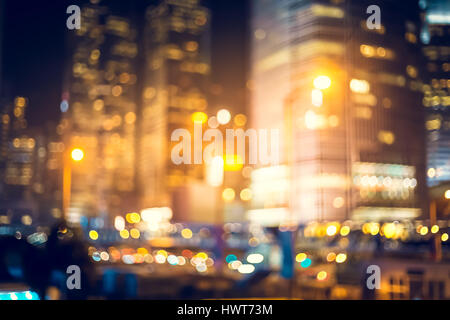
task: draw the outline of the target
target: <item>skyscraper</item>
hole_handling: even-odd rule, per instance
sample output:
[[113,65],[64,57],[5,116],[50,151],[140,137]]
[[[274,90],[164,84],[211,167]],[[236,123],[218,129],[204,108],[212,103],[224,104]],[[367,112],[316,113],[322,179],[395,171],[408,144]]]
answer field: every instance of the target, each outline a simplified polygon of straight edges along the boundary
[[[132,196],[135,189],[135,175],[136,101],[136,69],[135,60],[138,53],[136,28],[132,25],[128,17],[123,17],[128,11],[130,3],[111,2],[103,4],[98,1],[93,1],[82,6],[82,18],[81,29],[69,31],[71,56],[61,106],[64,117],[58,129],[64,134],[64,141],[67,153],[73,148],[83,149],[85,156],[82,162],[72,165],[72,194],[68,219],[73,222],[80,222],[81,217],[101,217],[104,223],[110,217],[124,213],[135,205]],[[122,14],[116,16],[116,10]]]
[[420,24],[419,7],[411,3],[387,0],[381,3],[381,24],[373,29],[367,22],[369,16],[366,12],[371,3],[366,1],[324,1],[264,0],[252,3],[252,62],[251,83],[252,89],[251,126],[257,129],[278,129],[282,131],[280,166],[260,168],[253,171],[252,186],[254,191],[253,208],[249,213],[250,219],[270,224],[289,222],[306,222],[314,220],[381,220],[412,219],[424,213],[425,175],[423,112],[420,105],[423,90],[419,41]]
[[139,138],[139,185],[142,197],[141,207],[174,206],[177,198],[184,204],[174,211],[183,215],[182,211],[189,207],[187,198],[191,188],[203,180],[203,165],[176,165],[171,160],[171,151],[176,142],[171,143],[171,133],[177,129],[193,130],[192,115],[196,112],[205,112],[208,108],[207,82],[210,71],[209,26],[209,11],[200,0],[159,0],[147,8],[144,35],[144,48],[145,62],[143,80],[142,107],[139,117]]
[[1,145],[0,154],[0,174],[2,189],[0,193],[0,214],[7,222],[20,223],[20,219],[25,216],[28,222],[33,220],[30,218],[38,213],[39,205],[34,196],[40,192],[39,188],[42,181],[39,176],[38,160],[38,145],[34,133],[27,127],[26,114],[26,110],[28,106],[28,100],[24,97],[15,97],[14,102],[6,105],[0,114],[1,119],[0,130]]
[[425,20],[425,25],[423,29],[422,38],[425,46],[423,51],[427,59],[427,70],[429,74],[428,85],[425,91],[425,95],[423,103],[427,113],[426,128],[428,132],[427,140],[428,172],[428,182],[431,187],[445,181],[450,181],[450,82],[450,52],[448,48],[450,41],[450,4],[446,1],[422,1],[424,7],[426,11]]

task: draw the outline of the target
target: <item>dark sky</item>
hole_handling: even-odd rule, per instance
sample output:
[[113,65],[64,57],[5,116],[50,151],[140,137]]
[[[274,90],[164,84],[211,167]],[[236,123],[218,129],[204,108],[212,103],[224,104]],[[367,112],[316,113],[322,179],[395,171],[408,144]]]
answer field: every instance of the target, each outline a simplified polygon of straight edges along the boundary
[[[75,0],[41,0],[37,1],[23,0],[4,0],[6,4],[4,13],[3,74],[6,94],[11,97],[22,95],[29,98],[29,107],[27,111],[27,118],[31,126],[41,126],[48,120],[58,121],[59,116],[59,106],[61,99],[61,84],[66,54],[65,49],[65,34],[70,31],[66,28],[66,9],[68,5],[81,3]],[[236,98],[240,94],[236,91],[245,81],[246,23],[246,0],[212,0],[211,4],[213,16],[212,52],[213,60],[213,81],[223,85],[225,92],[236,92]],[[232,75],[228,70],[240,70]],[[235,100],[230,99],[230,104]]]
[[5,10],[3,55],[4,71],[4,79],[6,87],[6,93],[11,96],[24,95],[30,99],[27,119],[31,125],[42,125],[48,119],[54,120],[58,119],[59,104],[61,93],[61,84],[64,56],[64,40],[66,13],[65,0],[54,1],[48,0],[38,1],[6,0]]

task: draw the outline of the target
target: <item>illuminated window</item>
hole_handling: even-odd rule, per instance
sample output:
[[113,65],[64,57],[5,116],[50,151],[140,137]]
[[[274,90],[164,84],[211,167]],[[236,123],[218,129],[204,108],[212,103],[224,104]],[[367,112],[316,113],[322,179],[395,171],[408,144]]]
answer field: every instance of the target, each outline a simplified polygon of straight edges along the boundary
[[206,16],[202,14],[197,17],[196,16],[195,23],[196,25],[201,26],[205,25],[207,21],[207,17]]
[[122,87],[118,85],[117,85],[113,87],[112,90],[112,95],[116,97],[120,96],[122,93]]
[[436,119],[427,120],[426,123],[426,129],[430,131],[437,130],[439,130],[441,127],[441,120],[440,118],[436,118]]
[[397,278],[391,277],[389,281],[389,288],[388,286],[389,297],[391,300],[400,299],[406,299],[408,294],[408,286],[406,282],[401,278]]
[[352,91],[356,93],[360,93],[364,94],[369,93],[370,89],[370,84],[365,80],[352,79],[350,82],[350,87]]
[[413,67],[415,66],[409,65],[408,65],[406,70],[408,75],[412,78],[416,78],[418,74],[417,68]]
[[378,80],[383,83],[387,84],[392,85],[403,87],[406,85],[406,78],[403,76],[398,74],[386,73],[383,72],[378,75]]
[[363,56],[368,57],[374,57],[376,53],[374,47],[367,45],[361,45],[360,47],[360,51]]
[[408,42],[413,43],[417,43],[417,36],[414,34],[410,32],[408,32],[405,34],[405,38]]
[[130,27],[128,22],[122,19],[120,19],[116,17],[108,17],[106,24],[106,30],[120,36],[126,36],[128,35],[130,31]]
[[15,106],[20,107],[24,107],[26,104],[26,99],[22,97],[17,97],[15,100]]
[[92,51],[90,57],[93,60],[98,60],[100,56],[100,51],[97,49],[96,49]]
[[375,95],[369,94],[353,94],[351,98],[354,103],[363,105],[376,106],[378,101]]
[[187,51],[192,52],[193,52],[197,51],[198,47],[198,43],[194,41],[190,41],[186,43],[185,47]]
[[374,58],[392,60],[395,58],[395,53],[390,49],[389,49],[382,47],[376,47],[369,45],[364,44],[360,46],[360,51],[363,56],[367,58]]
[[341,9],[337,7],[328,6],[322,5],[312,5],[311,8],[312,13],[316,16],[335,18],[341,19],[345,16],[345,12]]
[[383,98],[382,103],[383,107],[387,109],[390,109],[392,107],[392,103],[391,99],[387,98]]
[[369,107],[357,107],[356,110],[356,117],[358,118],[365,119],[367,120],[372,118],[372,109]]
[[383,143],[388,145],[392,145],[395,141],[395,135],[390,131],[381,130],[378,135],[378,140]]
[[179,60],[183,59],[184,55],[183,51],[179,49],[179,47],[175,45],[169,45],[168,47],[167,45],[166,51],[167,57],[168,59]]
[[450,63],[443,63],[442,66],[442,70],[445,72],[449,72],[450,70]]

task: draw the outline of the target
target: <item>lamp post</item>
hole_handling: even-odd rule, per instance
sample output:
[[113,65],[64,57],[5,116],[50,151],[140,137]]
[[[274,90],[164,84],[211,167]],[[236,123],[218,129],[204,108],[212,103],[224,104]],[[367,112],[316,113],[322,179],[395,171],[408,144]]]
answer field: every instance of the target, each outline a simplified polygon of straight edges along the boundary
[[70,207],[71,191],[72,166],[72,161],[79,162],[83,160],[84,156],[84,150],[77,148],[71,150],[71,152],[65,152],[63,158],[63,190],[62,199],[63,215],[65,220],[67,220],[69,208]]

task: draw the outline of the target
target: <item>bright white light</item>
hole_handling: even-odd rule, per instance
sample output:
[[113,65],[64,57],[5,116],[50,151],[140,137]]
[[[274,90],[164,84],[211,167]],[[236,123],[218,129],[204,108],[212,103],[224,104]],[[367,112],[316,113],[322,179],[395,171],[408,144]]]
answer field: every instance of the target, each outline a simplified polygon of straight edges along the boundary
[[247,260],[249,263],[256,264],[263,262],[264,258],[265,257],[261,254],[257,253],[253,254],[250,254],[247,258]]
[[445,194],[444,195],[445,199],[450,199],[450,190],[446,190]]
[[235,270],[236,270],[242,265],[241,261],[238,260],[234,260],[236,261],[233,261],[230,263],[229,264],[230,269]]
[[208,271],[207,270],[207,266],[203,263],[202,264],[198,264],[196,267],[196,270],[201,273],[204,272]]
[[157,254],[155,257],[155,261],[159,264],[161,264],[165,263],[166,259],[166,257],[165,256],[161,254]]
[[66,112],[68,111],[69,107],[69,105],[67,101],[65,100],[63,100],[60,105],[60,108],[61,112],[65,113]]
[[217,187],[222,185],[224,176],[224,161],[222,157],[221,156],[217,156],[212,159],[210,163],[207,167],[206,178],[207,182],[210,186]]
[[311,94],[312,100],[312,104],[317,107],[318,107],[322,106],[323,102],[323,95],[321,90],[315,89],[313,90],[312,91],[312,96]]
[[174,255],[169,255],[167,259],[168,263],[172,265],[177,265],[178,263],[178,258]]
[[165,221],[169,221],[172,217],[172,211],[170,208],[166,207],[161,207],[163,208],[153,208],[145,209],[141,211],[141,216],[142,220],[148,223],[157,224]]
[[115,229],[119,231],[123,231],[121,230],[125,229],[125,220],[124,218],[120,216],[116,216],[115,218],[114,225]]
[[314,79],[314,87],[317,89],[323,90],[329,88],[331,85],[331,79],[327,76],[321,75],[323,76],[318,76],[318,77]]
[[357,93],[366,94],[370,92],[370,84],[365,80],[352,79],[350,82],[350,87],[353,92]]
[[231,115],[229,111],[225,109],[222,109],[218,111],[217,115],[217,119],[220,124],[224,125],[228,123],[231,119]]
[[244,264],[240,266],[239,265],[238,271],[243,274],[249,274],[253,272],[254,272],[255,268],[253,265],[249,264]]
[[427,21],[432,24],[450,24],[450,15],[446,14],[428,14],[427,17]]
[[122,261],[126,264],[134,264],[135,262],[135,257],[132,255],[125,255],[122,257]]

